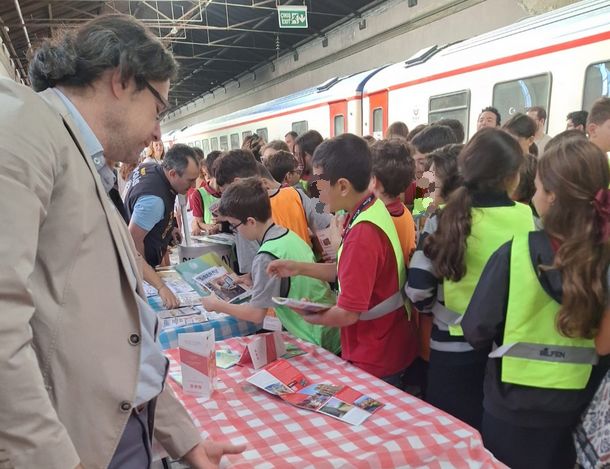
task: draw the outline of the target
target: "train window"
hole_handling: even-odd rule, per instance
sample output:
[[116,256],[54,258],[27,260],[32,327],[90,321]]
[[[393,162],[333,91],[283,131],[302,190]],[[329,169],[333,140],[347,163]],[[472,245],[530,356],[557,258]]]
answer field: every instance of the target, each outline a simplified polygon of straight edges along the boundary
[[202,149],[205,155],[207,156],[207,155],[210,151],[210,144],[208,139],[203,139],[202,142]]
[[345,131],[345,119],[343,115],[336,115],[334,118],[334,136],[342,135]]
[[256,134],[260,137],[266,142],[268,142],[268,135],[267,128],[256,129]]
[[433,123],[441,119],[455,119],[461,122],[466,132],[469,124],[470,90],[461,91],[435,96],[429,98],[429,103],[428,122]]
[[193,144],[190,146],[198,147],[196,148],[201,148],[201,141],[197,140],[191,143]]
[[220,136],[220,140],[219,138],[220,144],[220,150],[223,151],[228,151],[229,149],[228,140],[228,136],[224,135],[225,136]]
[[252,132],[250,131],[246,131],[242,132],[242,144],[243,142],[248,136],[252,135]]
[[377,108],[373,110],[373,132],[383,132],[383,109],[381,108]]
[[588,66],[585,73],[585,79],[582,110],[590,110],[595,100],[603,96],[610,96],[610,61],[593,64]]
[[292,131],[296,132],[298,135],[302,135],[308,131],[308,121],[304,120],[303,121],[293,122],[292,125]]
[[211,149],[212,151],[219,150],[218,139],[217,137],[214,137],[210,139],[211,145]]
[[235,134],[231,134],[230,139],[231,149],[239,149],[240,147],[239,134],[237,133],[233,133]]
[[533,106],[541,106],[549,113],[549,104],[551,89],[551,73],[533,76],[496,84],[493,90],[493,105],[501,114],[503,121],[506,121],[517,112],[525,112],[526,109]]

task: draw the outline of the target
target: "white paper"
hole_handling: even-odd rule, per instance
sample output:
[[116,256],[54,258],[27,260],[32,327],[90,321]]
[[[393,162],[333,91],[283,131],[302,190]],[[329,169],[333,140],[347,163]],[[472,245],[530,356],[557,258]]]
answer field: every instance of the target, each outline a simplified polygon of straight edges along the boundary
[[182,385],[185,393],[205,397],[210,397],[213,392],[216,373],[215,352],[215,340],[214,329],[209,331],[190,333],[183,333],[178,335],[178,343],[180,351],[180,356],[182,376]]

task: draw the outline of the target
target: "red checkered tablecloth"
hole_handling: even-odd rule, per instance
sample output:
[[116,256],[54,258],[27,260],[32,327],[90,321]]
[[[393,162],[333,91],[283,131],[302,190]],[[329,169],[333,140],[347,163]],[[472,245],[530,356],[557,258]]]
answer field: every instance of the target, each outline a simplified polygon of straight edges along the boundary
[[[386,404],[360,426],[353,426],[318,413],[299,409],[247,383],[245,379],[255,372],[252,368],[235,366],[227,370],[219,369],[217,387],[211,399],[205,400],[182,393],[181,387],[170,378],[168,381],[195,421],[203,436],[236,444],[246,443],[247,448],[244,453],[223,458],[223,467],[242,468],[320,469],[341,468],[487,468],[504,467],[484,448],[478,432],[462,422],[416,398],[389,385],[319,347],[303,342],[285,333],[284,340],[296,344],[309,353],[290,359],[291,363],[298,368],[314,383],[343,383]],[[238,337],[219,342],[219,346],[241,351],[252,337]],[[167,351],[173,369],[178,369],[178,350]]]

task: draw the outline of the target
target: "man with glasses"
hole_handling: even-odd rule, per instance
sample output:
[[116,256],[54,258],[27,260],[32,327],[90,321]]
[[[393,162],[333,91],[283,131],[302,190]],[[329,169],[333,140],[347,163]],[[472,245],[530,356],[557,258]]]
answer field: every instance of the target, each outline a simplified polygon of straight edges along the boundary
[[115,180],[105,161],[135,163],[142,148],[160,137],[160,120],[168,109],[167,98],[171,81],[176,75],[177,64],[159,40],[138,21],[125,15],[102,16],[39,46],[28,67],[33,90],[7,79],[0,79],[0,217],[3,222],[0,241],[0,467],[145,469],[151,465],[151,441],[153,434],[172,457],[182,457],[192,468],[210,468],[218,465],[223,454],[241,452],[244,448],[204,441],[165,381],[167,362],[155,340],[156,315],[146,305],[137,256],[131,236],[107,194]]
[[194,149],[182,144],[175,144],[166,154],[160,164],[154,163],[143,164],[134,170],[126,187],[125,201],[128,214],[130,218],[129,230],[133,238],[137,249],[149,265],[155,267],[161,263],[172,240],[179,240],[179,230],[175,222],[174,209],[177,194],[185,194],[190,188],[194,187],[199,174],[199,164]]

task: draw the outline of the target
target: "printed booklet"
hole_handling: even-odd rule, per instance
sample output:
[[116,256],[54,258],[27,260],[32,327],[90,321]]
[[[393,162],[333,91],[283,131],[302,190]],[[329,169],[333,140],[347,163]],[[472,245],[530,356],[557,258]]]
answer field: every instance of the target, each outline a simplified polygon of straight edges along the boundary
[[231,303],[236,303],[250,296],[250,290],[243,286],[237,283],[224,266],[214,266],[194,276],[193,279],[204,289],[208,292],[216,294],[221,299]]
[[292,309],[302,310],[308,313],[316,313],[327,310],[333,306],[332,304],[325,304],[293,299],[289,298],[279,297],[272,297],[273,302],[279,305],[286,306]]
[[247,379],[248,382],[275,396],[297,407],[321,413],[353,425],[360,425],[376,411],[384,405],[380,402],[344,385],[324,384],[313,384],[295,367],[283,358],[271,363],[264,368]]

